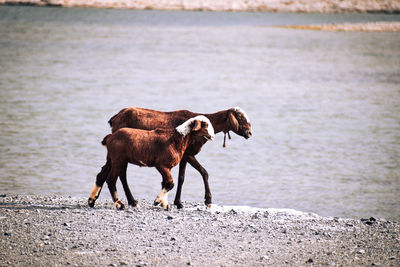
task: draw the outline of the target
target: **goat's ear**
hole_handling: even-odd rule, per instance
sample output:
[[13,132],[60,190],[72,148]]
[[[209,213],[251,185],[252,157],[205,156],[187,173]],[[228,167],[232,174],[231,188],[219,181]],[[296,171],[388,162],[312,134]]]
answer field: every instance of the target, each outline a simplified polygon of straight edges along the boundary
[[231,128],[232,126],[233,131],[236,131],[236,133],[239,129],[239,124],[236,118],[233,113],[230,113],[228,117],[228,121],[229,121]]
[[198,120],[194,120],[194,125],[193,123],[192,131],[197,131],[201,129],[201,122]]

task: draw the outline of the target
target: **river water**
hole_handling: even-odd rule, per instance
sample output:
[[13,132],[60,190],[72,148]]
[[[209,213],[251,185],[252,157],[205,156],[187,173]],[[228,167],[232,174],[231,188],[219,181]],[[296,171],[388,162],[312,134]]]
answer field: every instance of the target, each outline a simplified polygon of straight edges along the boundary
[[[213,202],[222,205],[244,205],[269,208],[289,208],[328,216],[361,217],[373,216],[400,220],[400,33],[331,32],[285,29],[271,26],[320,23],[383,21],[400,21],[400,15],[358,14],[306,14],[152,11],[97,9],[20,7],[0,6],[0,194],[57,194],[87,197],[101,166],[105,163],[106,149],[99,143],[110,130],[107,120],[124,107],[137,106],[167,111],[181,109],[210,113],[238,106],[246,111],[252,123],[253,137],[247,140],[234,134],[222,149],[223,134],[206,144],[197,158],[209,172]],[[128,169],[128,179],[135,198],[153,199],[159,193],[161,177],[154,168],[141,168],[132,165]],[[182,201],[203,201],[204,191],[201,176],[188,166]],[[106,189],[101,197],[111,199]],[[177,179],[177,168],[173,168],[173,176]],[[173,202],[175,188],[169,198]]]

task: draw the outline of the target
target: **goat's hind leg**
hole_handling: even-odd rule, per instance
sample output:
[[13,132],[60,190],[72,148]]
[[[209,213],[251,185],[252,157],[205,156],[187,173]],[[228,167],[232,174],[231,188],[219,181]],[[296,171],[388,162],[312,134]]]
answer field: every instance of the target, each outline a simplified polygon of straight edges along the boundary
[[107,180],[107,184],[115,206],[117,210],[122,210],[126,207],[125,206],[121,200],[119,199],[116,187],[116,184],[119,174],[121,174],[122,169],[120,164],[113,164],[113,165],[110,176],[109,177]]
[[106,163],[102,168],[102,170],[98,174],[96,178],[96,181],[90,193],[90,195],[88,199],[88,204],[90,207],[94,207],[95,203],[99,196],[102,189],[102,187],[104,183],[107,179],[111,169],[111,162],[108,158]]
[[127,162],[126,164],[122,169],[121,173],[120,174],[120,179],[123,186],[124,191],[128,201],[128,205],[133,206],[133,207],[137,206],[138,201],[134,199],[130,190],[127,180],[126,169],[127,171]]

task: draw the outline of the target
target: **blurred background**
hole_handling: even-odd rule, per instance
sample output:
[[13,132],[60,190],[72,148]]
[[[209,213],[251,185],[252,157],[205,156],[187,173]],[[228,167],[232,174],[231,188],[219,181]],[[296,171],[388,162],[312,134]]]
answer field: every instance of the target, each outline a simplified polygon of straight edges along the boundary
[[[188,109],[195,112],[210,113],[238,106],[245,110],[252,123],[253,137],[247,140],[234,134],[222,149],[223,133],[207,144],[196,158],[208,170],[213,203],[221,205],[244,205],[267,208],[290,208],[327,216],[400,218],[400,34],[383,32],[333,32],[287,29],[274,26],[349,22],[400,21],[400,15],[376,14],[318,14],[126,10],[0,6],[0,194],[58,194],[87,198],[97,174],[105,163],[106,150],[100,143],[103,137],[111,132],[107,120],[124,107],[136,106],[165,111]],[[160,190],[161,175],[154,169],[129,165],[128,180],[135,198],[153,200]],[[201,175],[188,165],[182,196],[183,201],[204,202],[204,188]],[[106,187],[102,192],[101,198],[111,199]],[[177,182],[177,168],[173,168],[173,176]],[[175,187],[168,199],[173,202]],[[120,186],[119,194],[126,199]]]

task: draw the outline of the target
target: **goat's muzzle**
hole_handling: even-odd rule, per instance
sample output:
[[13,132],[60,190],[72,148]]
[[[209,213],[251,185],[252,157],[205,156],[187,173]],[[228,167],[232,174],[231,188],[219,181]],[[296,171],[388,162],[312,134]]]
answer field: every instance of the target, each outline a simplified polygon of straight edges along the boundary
[[213,136],[209,135],[204,135],[203,138],[204,138],[208,141],[212,141],[213,140]]
[[249,139],[252,135],[251,131],[246,131],[244,137],[246,138],[244,139]]

